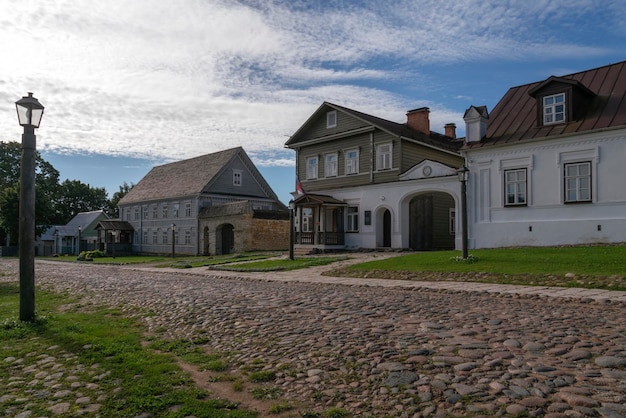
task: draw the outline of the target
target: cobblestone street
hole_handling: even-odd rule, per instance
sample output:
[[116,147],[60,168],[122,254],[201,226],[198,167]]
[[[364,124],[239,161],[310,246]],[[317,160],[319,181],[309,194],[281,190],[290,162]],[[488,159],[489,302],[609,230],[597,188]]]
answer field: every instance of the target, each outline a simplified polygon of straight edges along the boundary
[[[201,269],[179,271],[62,263],[37,263],[37,284],[44,288],[82,296],[89,302],[119,307],[144,321],[149,331],[165,330],[170,338],[191,338],[203,334],[209,337],[208,349],[213,352],[236,352],[231,361],[247,365],[259,360],[278,372],[275,384],[281,388],[287,398],[303,401],[319,412],[331,407],[342,407],[357,416],[402,416],[406,417],[449,416],[469,416],[626,417],[626,305],[617,291],[615,300],[513,293],[477,290],[480,286],[451,289],[434,289],[390,283],[385,287],[366,285],[368,278],[335,285],[329,277],[324,278],[325,283],[306,280],[307,270],[297,271],[298,281],[284,279],[272,280],[271,275],[226,275]],[[17,261],[2,261],[2,270],[16,276]],[[10,274],[0,280],[11,280]]]

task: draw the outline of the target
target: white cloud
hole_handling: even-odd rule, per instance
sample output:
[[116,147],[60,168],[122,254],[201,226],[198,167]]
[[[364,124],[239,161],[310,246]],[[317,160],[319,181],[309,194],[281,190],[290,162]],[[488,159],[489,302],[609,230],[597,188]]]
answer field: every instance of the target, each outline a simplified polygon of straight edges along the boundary
[[[288,165],[282,144],[324,100],[400,122],[407,110],[427,104],[431,108],[432,128],[439,130],[448,122],[461,123],[460,115],[443,102],[432,101],[427,95],[446,83],[433,74],[422,74],[424,66],[461,65],[467,62],[516,61],[605,54],[611,48],[567,41],[552,24],[556,20],[569,25],[581,16],[598,11],[592,0],[557,0],[526,3],[493,1],[477,2],[432,0],[388,2],[369,0],[354,3],[342,1],[317,2],[301,1],[235,2],[227,0],[183,0],[174,2],[62,0],[46,1],[0,2],[0,115],[0,128],[5,140],[18,139],[20,132],[14,117],[13,101],[32,90],[47,108],[37,144],[45,149],[148,157],[158,159],[179,159],[241,145],[256,155],[261,164]],[[380,85],[395,85],[393,92]]]

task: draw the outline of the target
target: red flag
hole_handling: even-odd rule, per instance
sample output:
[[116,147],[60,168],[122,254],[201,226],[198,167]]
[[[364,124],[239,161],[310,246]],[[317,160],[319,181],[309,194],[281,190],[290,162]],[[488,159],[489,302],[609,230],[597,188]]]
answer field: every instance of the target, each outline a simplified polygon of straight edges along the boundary
[[306,194],[304,190],[301,182],[297,176],[296,181],[296,191],[298,195],[302,195]]

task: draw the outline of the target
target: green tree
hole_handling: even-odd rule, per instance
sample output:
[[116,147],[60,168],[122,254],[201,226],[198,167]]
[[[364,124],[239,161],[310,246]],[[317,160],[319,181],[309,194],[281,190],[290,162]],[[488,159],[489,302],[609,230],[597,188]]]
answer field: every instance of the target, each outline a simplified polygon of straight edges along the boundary
[[105,188],[93,188],[89,185],[76,180],[70,180],[68,179],[59,185],[59,193],[55,202],[56,220],[58,224],[66,224],[75,216],[79,213],[97,210],[106,210],[109,206],[109,202]]
[[[17,243],[19,227],[19,193],[21,150],[21,144],[15,141],[7,142],[0,142],[0,233],[3,243],[13,244]],[[55,214],[53,207],[58,191],[59,172],[49,163],[42,158],[39,152],[36,152],[36,176],[35,183],[36,201],[35,205],[36,233],[39,235],[51,225]]]
[[134,183],[129,184],[124,182],[122,186],[119,186],[119,191],[115,192],[109,202],[109,207],[107,211],[107,215],[108,215],[112,218],[119,219],[119,209],[118,205],[120,200],[134,187]]

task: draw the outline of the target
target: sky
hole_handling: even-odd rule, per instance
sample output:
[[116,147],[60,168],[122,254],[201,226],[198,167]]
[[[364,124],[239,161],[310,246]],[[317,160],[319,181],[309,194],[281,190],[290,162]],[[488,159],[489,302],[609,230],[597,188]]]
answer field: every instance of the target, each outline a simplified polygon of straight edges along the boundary
[[61,173],[61,179],[79,180],[94,187],[104,187],[111,196],[123,183],[136,184],[153,166],[242,146],[282,201],[286,203],[295,187],[295,152],[283,146],[324,100],[397,122],[406,122],[406,111],[427,105],[430,109],[431,130],[443,133],[445,123],[457,123],[457,136],[464,136],[463,112],[471,105],[492,107],[512,87],[626,60],[626,10],[622,0],[411,0],[291,0],[106,0],[1,0],[0,5],[0,141],[21,141],[22,128],[18,125],[14,102],[31,91],[46,108],[37,136],[37,150]]

